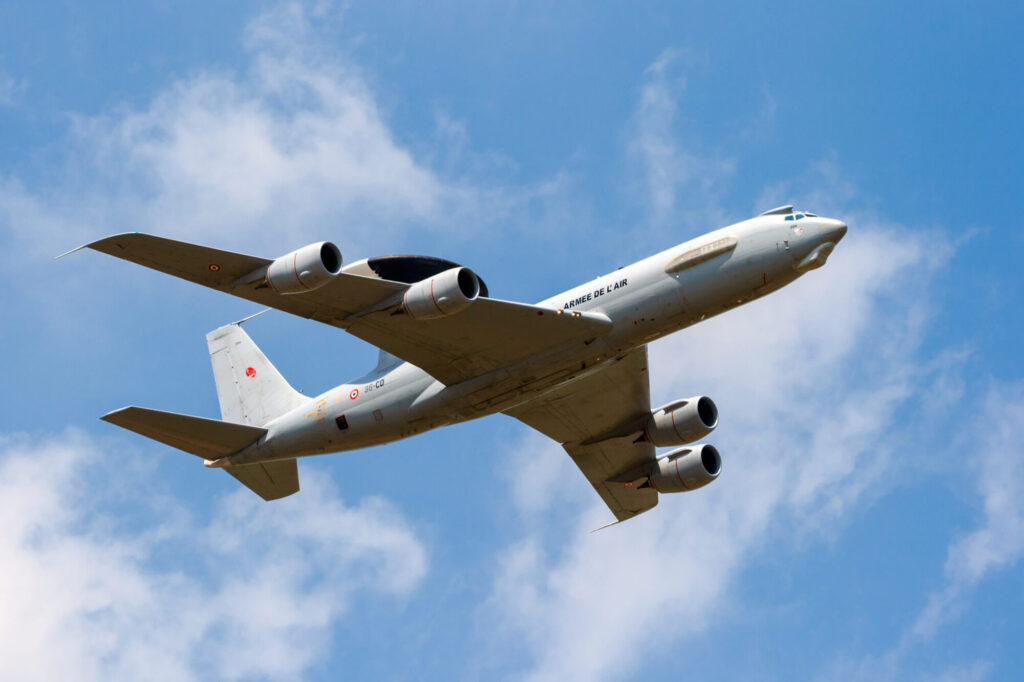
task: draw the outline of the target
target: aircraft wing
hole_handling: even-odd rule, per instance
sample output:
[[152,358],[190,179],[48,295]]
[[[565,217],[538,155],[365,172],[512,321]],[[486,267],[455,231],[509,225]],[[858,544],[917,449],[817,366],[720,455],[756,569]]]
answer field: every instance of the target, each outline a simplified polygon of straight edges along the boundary
[[613,481],[655,459],[655,447],[647,441],[637,441],[650,414],[650,396],[646,346],[628,352],[613,364],[592,374],[504,412],[562,444],[565,449],[619,521],[631,518],[655,506],[658,501],[658,493],[650,487],[635,487],[627,481]]
[[139,233],[127,233],[106,238],[79,248],[86,247],[267,306],[338,327],[421,368],[447,386],[534,357],[572,342],[588,342],[606,332],[611,325],[607,318],[593,314],[574,315],[558,314],[553,309],[481,297],[465,310],[440,319],[416,320],[407,315],[391,314],[410,284],[342,272],[321,288],[298,294],[280,294],[250,276],[269,266],[272,260],[210,248]]

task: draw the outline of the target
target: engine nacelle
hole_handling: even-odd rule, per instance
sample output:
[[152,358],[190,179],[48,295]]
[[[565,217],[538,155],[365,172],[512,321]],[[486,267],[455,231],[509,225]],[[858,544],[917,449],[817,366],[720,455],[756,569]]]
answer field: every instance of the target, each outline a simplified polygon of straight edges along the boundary
[[660,493],[681,492],[694,490],[708,484],[718,477],[722,464],[720,454],[714,446],[706,444],[700,444],[679,449],[657,460],[649,479],[651,486]]
[[659,447],[686,444],[701,439],[716,428],[718,420],[718,410],[714,402],[706,396],[697,396],[674,402],[653,412],[645,428],[645,434],[648,441]]
[[266,280],[269,286],[280,294],[293,294],[306,292],[323,286],[341,271],[342,263],[342,256],[337,246],[330,242],[319,242],[304,247],[274,260],[270,265],[266,274]]
[[476,275],[466,267],[454,267],[414,284],[406,291],[403,301],[403,310],[415,319],[428,319],[444,317],[458,312],[469,306],[480,294],[480,282]]

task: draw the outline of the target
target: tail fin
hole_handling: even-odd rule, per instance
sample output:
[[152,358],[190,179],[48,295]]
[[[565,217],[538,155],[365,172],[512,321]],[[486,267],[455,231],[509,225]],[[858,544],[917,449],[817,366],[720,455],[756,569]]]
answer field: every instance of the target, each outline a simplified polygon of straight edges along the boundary
[[293,389],[259,349],[237,322],[219,328],[207,334],[207,339],[222,416],[225,421],[260,426],[302,404],[307,399]]
[[402,359],[388,352],[383,349],[379,349],[378,362],[372,374],[384,374],[390,371],[399,365],[405,363]]

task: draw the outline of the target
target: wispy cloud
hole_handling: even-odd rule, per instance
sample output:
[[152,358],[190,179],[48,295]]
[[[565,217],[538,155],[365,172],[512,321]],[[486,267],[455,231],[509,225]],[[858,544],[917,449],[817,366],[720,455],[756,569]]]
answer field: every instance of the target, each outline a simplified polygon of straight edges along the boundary
[[979,404],[972,427],[952,438],[947,453],[932,453],[949,458],[955,485],[962,483],[964,467],[973,474],[977,490],[980,521],[975,529],[951,540],[944,569],[946,584],[925,597],[925,606],[889,649],[860,658],[840,657],[831,662],[819,678],[823,680],[898,680],[909,679],[986,680],[996,666],[994,661],[981,660],[955,665],[939,673],[915,675],[909,662],[916,650],[928,644],[944,626],[963,616],[971,607],[969,599],[972,590],[988,576],[1016,565],[1024,558],[1024,451],[1020,445],[1024,437],[1024,386],[1017,384],[993,384]]
[[17,93],[19,86],[16,80],[7,73],[0,69],[0,106],[10,106],[15,102]]
[[[698,207],[701,212],[710,210],[713,203],[709,195],[734,168],[731,160],[698,154],[693,148],[680,144],[677,139],[677,112],[681,96],[685,90],[685,80],[680,71],[684,55],[677,50],[666,50],[646,69],[638,103],[627,128],[627,146],[630,159],[635,165],[639,181],[634,183],[640,200],[647,208],[653,227],[663,226],[669,219],[677,217],[682,210]],[[688,193],[686,201],[680,202],[680,192]]]
[[1024,557],[1024,432],[1024,385],[999,385],[990,390],[965,449],[968,454],[968,470],[976,473],[976,484],[981,504],[980,523],[976,529],[950,543],[945,570],[947,585],[932,596],[909,632],[913,638],[929,638],[964,607],[962,601],[969,591],[991,573],[1013,566]]
[[15,78],[9,71],[5,69],[1,59],[0,62],[0,107],[8,107],[16,105],[24,89],[26,84],[24,79]]
[[366,81],[357,68],[324,46],[300,4],[278,6],[249,23],[244,39],[251,61],[243,74],[208,71],[170,85],[146,107],[78,121],[75,134],[83,146],[99,153],[100,169],[110,186],[121,188],[118,208],[141,216],[148,230],[191,237],[246,234],[250,239],[271,226],[274,232],[295,239],[330,220],[339,221],[348,233],[364,234],[371,216],[375,224],[429,219],[459,199],[459,189],[445,183],[395,140]]
[[901,670],[899,657],[892,651],[878,658],[871,657],[859,660],[845,659],[831,662],[828,668],[814,678],[818,682],[886,682],[897,681],[904,682],[909,680],[924,682],[980,682],[990,678],[995,666],[991,660],[980,659],[933,669],[911,671]]
[[[5,679],[104,679],[297,678],[326,651],[332,628],[358,599],[402,598],[417,586],[427,570],[427,552],[401,515],[384,500],[369,497],[353,507],[340,500],[329,479],[304,476],[302,494],[269,506],[242,488],[218,502],[210,519],[195,519],[183,501],[133,493],[119,484],[121,473],[98,443],[73,433],[39,440],[22,437],[0,437],[0,675]],[[136,517],[146,518],[143,529],[133,530]]]
[[[67,139],[60,142],[67,157],[66,173],[49,179],[47,188],[26,186],[16,175],[0,180],[0,226],[27,251],[52,255],[72,245],[119,230],[140,230],[237,249],[285,251],[312,239],[334,238],[344,247],[363,246],[412,229],[434,231],[454,240],[479,235],[480,227],[553,190],[549,180],[532,187],[507,187],[458,179],[451,165],[460,163],[467,137],[455,124],[442,122],[443,134],[419,144],[403,143],[391,128],[366,75],[318,30],[317,10],[296,2],[276,5],[248,23],[243,39],[248,58],[239,72],[211,67],[169,84],[142,106],[124,106],[97,116],[75,116]],[[430,165],[437,158],[446,167],[441,172]]]

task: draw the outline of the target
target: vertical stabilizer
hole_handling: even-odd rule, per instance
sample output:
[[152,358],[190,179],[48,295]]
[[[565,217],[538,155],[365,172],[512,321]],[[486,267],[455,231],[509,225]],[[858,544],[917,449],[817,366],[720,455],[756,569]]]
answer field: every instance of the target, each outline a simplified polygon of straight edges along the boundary
[[307,399],[292,388],[237,322],[219,328],[206,335],[223,421],[260,426],[302,404]]
[[379,349],[378,362],[372,374],[385,374],[405,362],[396,356],[382,349]]

